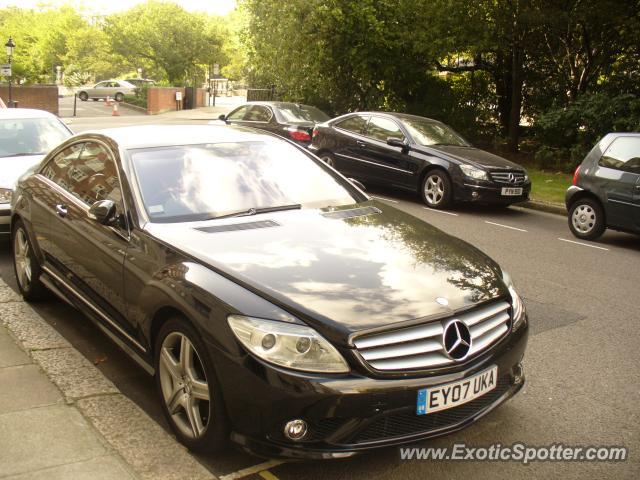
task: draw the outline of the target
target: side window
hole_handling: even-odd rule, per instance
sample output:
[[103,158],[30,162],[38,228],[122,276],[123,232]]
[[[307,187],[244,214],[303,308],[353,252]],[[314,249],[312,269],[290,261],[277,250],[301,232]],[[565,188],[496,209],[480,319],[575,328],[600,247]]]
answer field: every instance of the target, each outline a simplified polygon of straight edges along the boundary
[[69,192],[84,202],[90,205],[100,200],[111,200],[115,202],[120,212],[122,212],[122,195],[116,165],[108,150],[100,144],[88,142],[81,154],[78,161],[74,162],[69,172],[71,186]]
[[41,174],[60,186],[68,191],[71,187],[69,173],[72,167],[77,161],[84,145],[84,143],[79,143],[70,146],[63,150],[50,160],[48,162],[43,169]]
[[335,125],[335,127],[359,134],[362,134],[367,123],[368,117],[359,115],[355,115],[341,121]]
[[263,122],[269,122],[272,117],[272,113],[267,107],[254,105],[250,107],[249,111],[245,118],[246,121]]
[[392,120],[381,117],[372,116],[367,127],[367,136],[379,141],[386,142],[389,137],[397,138],[404,140],[404,136],[398,125]]
[[640,174],[640,137],[617,137],[607,149],[599,161],[599,165],[604,167]]
[[104,88],[108,86],[108,82],[101,82],[97,84],[96,84],[94,88]]
[[226,120],[235,121],[243,121],[248,108],[247,106],[242,106],[228,115]]

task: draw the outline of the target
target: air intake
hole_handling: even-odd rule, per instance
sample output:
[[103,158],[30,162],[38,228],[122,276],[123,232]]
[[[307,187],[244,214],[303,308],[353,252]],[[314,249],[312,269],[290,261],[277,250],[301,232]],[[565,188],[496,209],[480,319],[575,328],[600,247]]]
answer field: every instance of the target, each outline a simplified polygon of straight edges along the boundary
[[264,220],[262,221],[258,221],[242,223],[221,225],[210,226],[206,227],[196,228],[196,230],[206,233],[218,233],[227,232],[248,230],[266,228],[281,226],[274,221],[270,220]]
[[322,213],[322,216],[333,219],[344,219],[365,216],[372,214],[377,214],[381,213],[381,210],[375,207],[370,206],[366,207],[362,207],[353,209],[334,211]]

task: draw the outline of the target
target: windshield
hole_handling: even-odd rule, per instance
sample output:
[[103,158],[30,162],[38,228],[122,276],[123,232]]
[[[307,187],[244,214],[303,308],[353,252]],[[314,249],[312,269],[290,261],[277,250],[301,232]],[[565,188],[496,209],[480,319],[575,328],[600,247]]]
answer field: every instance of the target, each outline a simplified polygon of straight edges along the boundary
[[4,119],[0,120],[0,157],[6,157],[22,155],[34,155],[47,153],[56,146],[72,135],[59,120],[50,118],[20,118],[18,119]]
[[471,146],[466,140],[449,127],[442,123],[433,121],[421,120],[405,120],[403,122],[413,139],[420,145],[427,146],[438,145]]
[[310,122],[321,123],[330,120],[330,117],[320,110],[315,107],[306,105],[291,104],[284,106],[281,105],[277,107],[281,114],[287,122]]
[[253,209],[298,205],[302,208],[321,208],[355,203],[356,199],[332,176],[310,158],[295,147],[285,142],[270,139],[257,141],[163,147],[130,150],[130,156],[137,178],[139,188],[146,211],[152,222],[177,222],[203,220]]

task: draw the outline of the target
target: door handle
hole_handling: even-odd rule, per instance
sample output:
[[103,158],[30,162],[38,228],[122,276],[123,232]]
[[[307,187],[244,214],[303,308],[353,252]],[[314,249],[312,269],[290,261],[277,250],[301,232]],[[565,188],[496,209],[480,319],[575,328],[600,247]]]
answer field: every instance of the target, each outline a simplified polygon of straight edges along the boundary
[[56,213],[61,217],[66,217],[68,211],[66,206],[61,204],[59,204],[55,206]]
[[636,187],[636,190],[640,190],[640,185],[636,185],[635,189]]
[[357,141],[356,143],[358,147],[365,148],[366,148],[366,143],[361,141]]

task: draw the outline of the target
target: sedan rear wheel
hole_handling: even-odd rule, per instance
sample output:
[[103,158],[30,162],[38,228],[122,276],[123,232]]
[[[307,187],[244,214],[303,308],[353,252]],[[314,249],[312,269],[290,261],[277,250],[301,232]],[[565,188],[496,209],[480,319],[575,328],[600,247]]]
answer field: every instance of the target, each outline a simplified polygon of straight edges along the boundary
[[328,165],[334,168],[335,168],[335,163],[333,155],[330,155],[332,154],[324,152],[326,153],[324,153],[320,155],[320,159]]
[[119,102],[123,102],[124,98],[124,95],[121,93],[116,93],[115,98],[116,101]]
[[447,174],[438,170],[433,170],[426,174],[422,184],[422,198],[427,205],[432,208],[447,208],[451,203],[451,183]]
[[47,291],[45,286],[41,283],[40,278],[41,270],[35,257],[32,245],[22,221],[18,220],[13,227],[12,241],[14,270],[16,277],[19,290],[24,299],[28,301],[35,301],[43,299],[47,296]]
[[592,240],[597,238],[603,234],[606,228],[603,211],[599,204],[593,200],[589,199],[582,199],[575,202],[571,207],[569,211],[569,225],[570,229],[575,236],[582,239]]
[[177,318],[166,322],[160,331],[156,345],[156,380],[165,415],[179,440],[189,448],[198,451],[214,451],[225,445],[228,433],[227,422],[216,377],[205,348],[197,333],[185,320]]
[[78,96],[81,101],[87,101],[89,97],[88,96],[87,92],[83,92],[85,91],[81,92],[80,92]]

